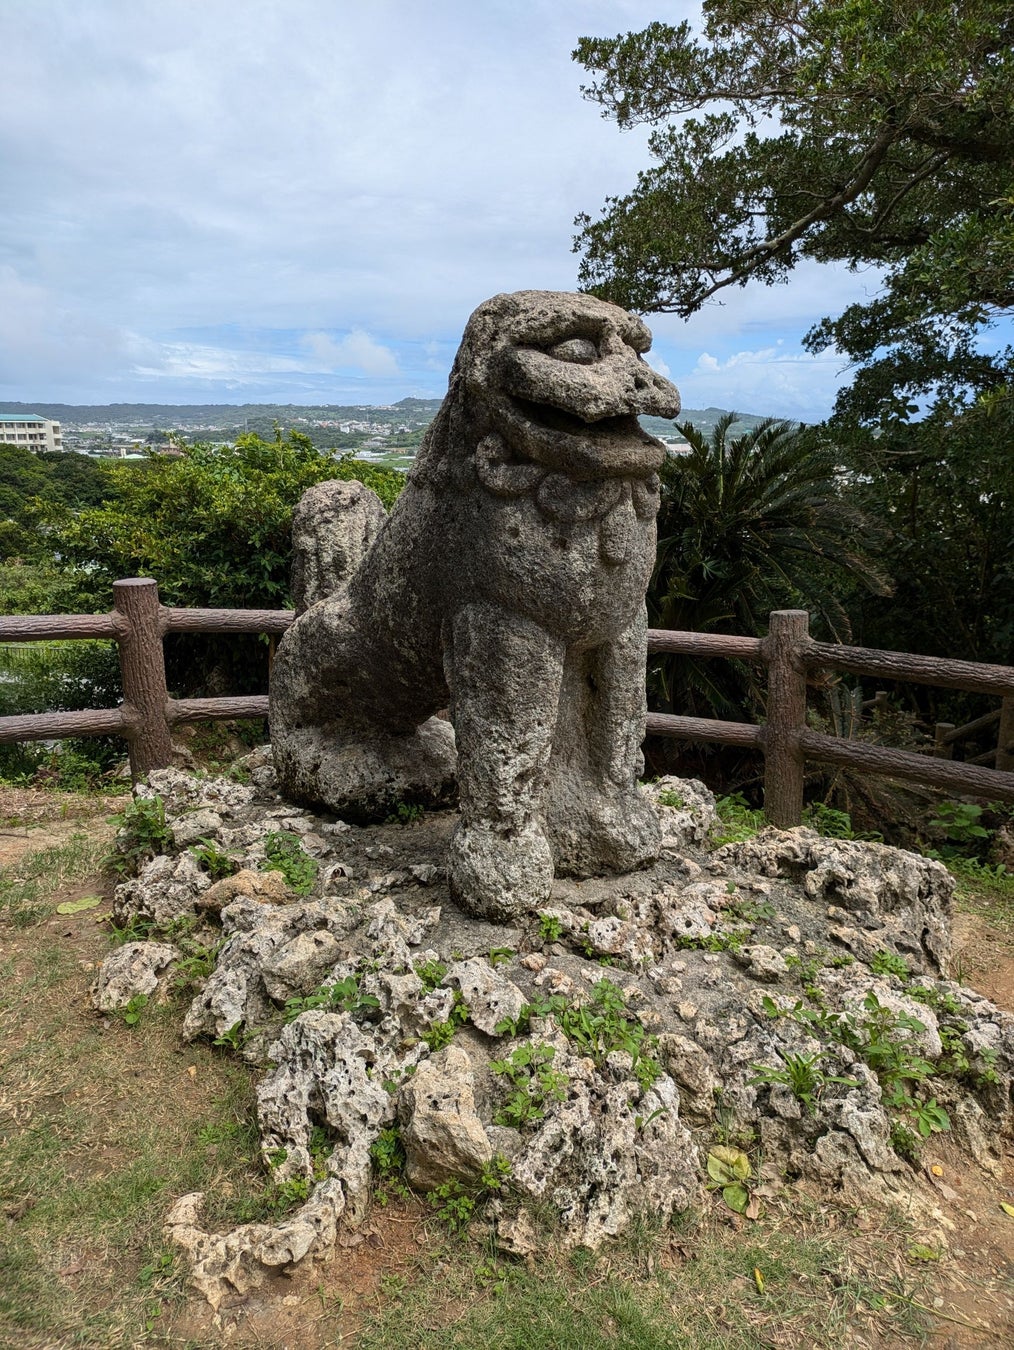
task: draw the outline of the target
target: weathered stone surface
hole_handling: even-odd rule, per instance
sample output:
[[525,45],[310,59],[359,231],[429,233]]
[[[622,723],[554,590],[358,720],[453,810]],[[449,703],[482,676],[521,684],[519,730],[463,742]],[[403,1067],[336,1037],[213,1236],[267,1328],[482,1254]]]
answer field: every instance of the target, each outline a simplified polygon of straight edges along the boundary
[[401,799],[434,804],[450,799],[453,763],[450,727],[432,716],[449,702],[457,749],[461,818],[449,855],[450,892],[469,912],[506,920],[547,899],[555,870],[577,876],[625,872],[657,857],[661,834],[657,815],[637,789],[645,715],[645,590],[654,560],[658,478],[665,448],[640,428],[637,414],[676,415],[678,392],[643,361],[651,337],[640,319],[590,296],[543,292],[496,296],[472,314],[456,359],[448,395],[424,442],[403,495],[346,586],[346,561],[329,562],[342,513],[325,505],[317,544],[310,501],[299,517],[307,522],[301,554],[334,575],[307,588],[307,597],[328,593],[301,615],[282,640],[273,671],[271,713],[274,762],[284,792],[295,800],[323,803],[353,820],[381,819]]
[[196,901],[197,908],[212,913],[219,912],[241,896],[272,904],[286,904],[291,898],[283,874],[278,871],[261,872],[250,869],[242,869],[238,872],[213,883]]
[[178,856],[160,855],[143,866],[138,876],[118,885],[113,895],[113,914],[119,924],[126,924],[135,919],[147,920],[159,928],[164,928],[179,918],[193,913],[198,900],[211,884],[211,880],[191,854],[183,853]]
[[[442,865],[453,821],[449,813],[428,815],[410,827],[342,828],[315,815],[301,818],[302,837],[317,835],[336,849],[312,897],[275,905],[242,889],[219,913],[224,940],[215,969],[186,1017],[187,1034],[230,1037],[251,1064],[274,1063],[261,1087],[260,1128],[279,1179],[302,1178],[312,1188],[305,1204],[277,1224],[246,1225],[225,1235],[205,1232],[195,1196],[179,1203],[171,1233],[192,1253],[196,1281],[214,1301],[253,1287],[265,1271],[325,1248],[362,1221],[369,1182],[369,1149],[381,1131],[417,1115],[414,1093],[429,1087],[466,1109],[473,1149],[448,1153],[444,1175],[471,1181],[491,1151],[511,1161],[511,1187],[557,1216],[561,1243],[594,1245],[644,1211],[668,1214],[694,1198],[715,1125],[759,1138],[764,1182],[782,1184],[786,1172],[859,1204],[879,1196],[920,1205],[920,1177],[891,1145],[892,1127],[914,1120],[870,1066],[873,1036],[929,1063],[934,1073],[911,1092],[949,1112],[952,1138],[992,1172],[1014,1126],[1014,1018],[971,989],[938,977],[921,935],[948,926],[949,888],[925,861],[881,846],[842,843],[795,831],[712,852],[692,843],[627,877],[555,881],[551,905],[508,928],[466,916],[449,896]],[[534,1045],[553,1047],[552,1068],[564,1084],[516,1127],[496,1121],[516,1086],[489,1065]],[[265,797],[221,806],[223,842],[256,860],[266,834],[295,819],[292,807]],[[597,1009],[603,982],[625,1030],[611,1049],[565,1034],[560,1010]],[[138,913],[161,907],[182,859],[175,853],[144,870],[130,894]],[[283,1028],[285,999],[325,991],[341,980],[346,1011],[307,1011]],[[215,783],[173,781],[168,822],[217,795]],[[794,1055],[809,1058],[818,1071],[808,1103],[792,1092],[785,1069]],[[628,1047],[643,1032],[642,1050],[660,1069],[639,1078]],[[501,1238],[521,1252],[529,1238],[503,1214]],[[432,1055],[423,1037],[437,1029],[455,1054]],[[201,913],[207,891],[183,886],[192,907],[172,918]],[[518,1010],[521,1035],[498,1034]],[[426,890],[413,872],[432,868]],[[523,1013],[518,1002],[549,1010]]]
[[475,1108],[473,1065],[467,1053],[455,1045],[451,1045],[421,1064],[399,1096],[399,1113],[406,1156],[406,1176],[409,1184],[423,1191],[430,1190],[453,1178],[476,1177],[492,1156],[492,1149]]
[[798,877],[808,896],[841,908],[841,918],[860,922],[840,925],[856,955],[869,959],[886,945],[897,945],[907,955],[934,971],[946,971],[951,951],[951,923],[954,880],[942,864],[910,852],[880,844],[824,838],[804,827],[787,831],[765,830],[752,840],[719,848],[715,857],[761,875]]
[[149,997],[156,993],[164,982],[163,972],[180,956],[177,948],[170,944],[151,942],[128,942],[116,949],[102,962],[96,982],[91,991],[93,1005],[101,1011],[115,1011],[125,1008],[137,996]]
[[295,608],[298,614],[340,590],[348,582],[372,545],[386,520],[386,513],[376,494],[357,481],[332,480],[314,485],[303,494],[293,513],[292,528],[293,558],[291,588]]
[[202,807],[176,818],[173,829],[177,846],[186,847],[198,844],[203,838],[217,839],[223,823],[222,816],[210,807]]
[[646,785],[645,790],[653,802],[660,817],[663,847],[675,850],[704,846],[717,819],[714,794],[699,780],[665,776]]

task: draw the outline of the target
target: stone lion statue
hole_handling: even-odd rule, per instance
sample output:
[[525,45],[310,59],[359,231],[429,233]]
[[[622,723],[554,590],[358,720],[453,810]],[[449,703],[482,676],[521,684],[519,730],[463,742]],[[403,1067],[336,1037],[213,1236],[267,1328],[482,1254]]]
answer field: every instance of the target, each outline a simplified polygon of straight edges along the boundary
[[[504,920],[546,901],[555,871],[578,877],[631,870],[658,856],[657,816],[638,789],[645,718],[645,592],[653,566],[662,444],[639,427],[638,413],[674,418],[681,406],[676,388],[645,364],[651,334],[638,317],[584,294],[527,291],[496,296],[479,307],[468,322],[444,399],[390,517],[370,490],[357,483],[320,484],[305,496],[294,519],[296,620],[280,644],[272,673],[271,734],[281,789],[292,800],[324,805],[352,821],[383,819],[400,801],[436,805],[454,799],[455,765],[460,818],[450,846],[448,873],[452,895],[471,913]],[[433,716],[449,706],[450,722]]]

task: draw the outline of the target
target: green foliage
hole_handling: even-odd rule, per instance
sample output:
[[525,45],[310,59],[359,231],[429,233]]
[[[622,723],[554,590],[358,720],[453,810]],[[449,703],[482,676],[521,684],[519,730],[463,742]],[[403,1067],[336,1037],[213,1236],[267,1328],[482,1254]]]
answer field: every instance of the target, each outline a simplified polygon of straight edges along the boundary
[[548,1102],[566,1100],[568,1085],[567,1075],[554,1071],[551,1066],[556,1052],[553,1046],[543,1043],[518,1045],[507,1059],[490,1061],[490,1068],[493,1073],[506,1079],[513,1088],[506,1101],[494,1116],[494,1123],[519,1129],[532,1122],[543,1120]]
[[242,1021],[237,1021],[226,1030],[214,1038],[212,1043],[215,1047],[229,1049],[237,1053],[241,1051],[251,1033],[244,1029]]
[[617,985],[605,978],[596,983],[587,1002],[580,1005],[565,1005],[552,1012],[563,1033],[601,1068],[608,1054],[618,1050],[627,1053],[633,1061],[633,1072],[643,1091],[648,1091],[662,1073],[661,1066],[651,1053],[657,1043],[655,1037],[647,1035],[642,1024],[630,1015],[622,992]]
[[423,1033],[422,1038],[434,1053],[450,1044],[457,1031],[468,1020],[468,1008],[460,993],[456,991],[448,1020],[436,1021]]
[[685,804],[683,798],[677,793],[670,789],[666,789],[657,794],[657,800],[660,805],[677,809],[682,808]]
[[148,1004],[147,996],[139,993],[134,995],[123,1008],[119,1010],[119,1014],[126,1025],[132,1028],[140,1024],[144,1010]]
[[887,367],[885,403],[897,402],[906,362],[934,353],[938,360],[962,344],[971,363],[970,338],[989,317],[1014,305],[1013,150],[1007,133],[1014,106],[1014,77],[1009,8],[1002,0],[970,0],[958,14],[941,0],[913,6],[870,0],[841,5],[824,0],[789,9],[770,0],[745,6],[734,0],[705,0],[703,41],[687,21],[676,27],[662,23],[614,39],[582,39],[574,56],[598,77],[584,92],[624,127],[644,122],[654,127],[648,146],[657,164],[641,174],[633,194],[610,199],[600,221],[580,217],[583,284],[629,308],[691,314],[724,286],[780,281],[803,258],[880,267],[884,283],[880,296],[818,326],[809,339],[815,349],[833,344],[852,358]]
[[748,1157],[742,1150],[724,1145],[716,1145],[709,1152],[706,1164],[709,1180],[709,1189],[721,1191],[725,1204],[736,1213],[745,1213],[751,1201],[749,1183],[752,1176],[752,1167]]
[[164,802],[159,795],[148,797],[136,797],[111,819],[119,828],[113,851],[107,859],[107,864],[122,873],[135,873],[145,861],[157,854],[166,852],[173,847],[173,833],[167,822]]
[[754,1077],[749,1080],[752,1085],[783,1085],[812,1113],[815,1101],[828,1083],[854,1087],[859,1086],[858,1080],[851,1078],[825,1073],[821,1065],[825,1053],[819,1051],[811,1054],[781,1052],[783,1064],[775,1067],[761,1064],[753,1064]]
[[287,999],[284,1006],[284,1021],[289,1023],[306,1011],[317,1010],[328,1012],[349,1012],[353,1014],[368,1015],[380,1007],[379,1000],[373,995],[361,992],[358,975],[352,974],[323,985],[316,991],[305,996],[297,996]]
[[870,963],[870,970],[877,975],[887,975],[894,976],[904,981],[908,979],[911,974],[907,960],[898,954],[888,951],[880,951],[875,954]]
[[946,840],[961,844],[970,844],[990,838],[990,832],[981,823],[983,808],[973,803],[944,801],[937,806],[936,815],[927,822],[929,828],[938,831]]
[[214,840],[204,837],[191,851],[203,869],[216,881],[234,874],[237,869],[237,861],[226,851],[220,848]]
[[560,919],[550,914],[540,914],[538,928],[539,936],[543,942],[557,942],[563,935],[563,928]]
[[288,887],[298,895],[306,895],[311,892],[316,881],[318,869],[317,861],[304,851],[298,835],[287,831],[272,831],[264,837],[265,857],[260,870],[276,870],[281,872]]
[[447,972],[447,967],[438,961],[433,959],[419,962],[414,969],[423,984],[424,993],[429,993],[441,986]]
[[734,842],[743,842],[754,837],[766,824],[763,811],[751,808],[745,797],[740,792],[720,797],[715,801],[719,824],[713,827],[713,840],[716,846]]
[[427,1200],[436,1212],[436,1216],[447,1228],[452,1233],[459,1233],[466,1229],[470,1223],[476,1207],[475,1198],[469,1194],[456,1178],[452,1178],[427,1194]]
[[[206,444],[179,447],[174,455],[154,455],[145,466],[119,465],[108,468],[110,490],[102,503],[77,509],[53,503],[44,515],[48,549],[86,582],[95,607],[108,608],[111,582],[124,576],[153,576],[158,580],[162,602],[168,605],[243,608],[286,608],[289,604],[292,510],[305,488],[325,479],[360,479],[390,506],[405,481],[400,473],[316,450],[306,436],[293,432],[272,442],[251,434],[239,435],[234,447]],[[263,686],[267,675],[266,649],[258,638],[168,638],[165,646],[170,686],[200,688],[216,665],[238,689]]]
[[[703,30],[654,22],[642,32],[579,42],[575,56],[595,77],[583,92],[623,127],[647,123],[652,162],[629,195],[608,199],[600,220],[579,217],[582,284],[632,309],[692,314],[724,287],[783,281],[802,259],[878,271],[881,293],[819,323],[804,339],[811,351],[835,348],[853,363],[855,382],[840,393],[834,418],[812,442],[839,467],[836,497],[845,514],[876,521],[883,537],[875,555],[894,592],[871,603],[868,576],[829,578],[820,550],[787,573],[803,590],[829,582],[864,645],[1014,664],[1014,461],[1009,452],[1014,421],[1014,348],[990,353],[982,332],[1014,308],[1014,146],[1008,133],[1014,110],[1014,44],[1005,0],[970,0],[958,13],[943,0],[900,6],[892,0],[813,1],[800,8],[769,1],[705,0]],[[750,681],[744,672],[737,686],[725,680],[718,692],[749,711]],[[707,597],[710,577],[698,566],[687,598]],[[937,694],[920,694],[923,714],[943,721]],[[673,684],[690,685],[689,667]],[[678,584],[673,613],[684,607]]]
[[385,824],[391,824],[407,826],[415,823],[423,817],[425,809],[422,805],[399,802],[392,813],[386,817]]
[[[669,457],[662,467],[656,563],[648,593],[649,621],[654,627],[703,632],[718,631],[762,636],[772,608],[811,608],[835,636],[848,635],[848,621],[831,584],[844,575],[881,594],[887,585],[871,558],[878,534],[842,494],[839,454],[834,448],[785,423],[768,421],[732,438],[733,414],[721,419],[708,439],[688,422],[681,429],[691,448],[687,454]],[[762,705],[752,666],[722,662],[720,668],[689,657],[652,657],[651,689],[662,704],[688,714],[728,716],[746,707],[758,712]]]

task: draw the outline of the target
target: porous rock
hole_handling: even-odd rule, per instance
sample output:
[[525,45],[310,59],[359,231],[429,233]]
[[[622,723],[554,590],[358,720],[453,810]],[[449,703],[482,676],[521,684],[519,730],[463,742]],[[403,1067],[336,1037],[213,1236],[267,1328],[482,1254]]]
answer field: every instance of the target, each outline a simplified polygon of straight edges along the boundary
[[852,945],[860,947],[856,954],[868,959],[885,946],[897,947],[928,970],[946,972],[951,950],[951,926],[954,879],[942,864],[907,851],[880,844],[825,838],[804,827],[786,831],[768,829],[746,842],[727,845],[716,852],[715,857],[750,872],[798,879],[809,897],[840,908],[860,922],[850,929]]
[[209,912],[219,912],[239,897],[244,896],[259,901],[274,904],[284,904],[291,899],[283,874],[274,870],[263,872],[245,868],[212,884],[196,901],[197,908]]
[[399,1113],[406,1156],[406,1177],[410,1185],[424,1191],[433,1189],[451,1179],[476,1177],[492,1156],[492,1148],[476,1111],[472,1064],[467,1052],[451,1044],[422,1064],[399,1094]]
[[115,1011],[123,1009],[136,997],[149,997],[157,992],[164,983],[163,973],[179,956],[179,950],[171,944],[152,942],[128,942],[117,948],[104,959],[91,992],[93,1005],[100,1011]]

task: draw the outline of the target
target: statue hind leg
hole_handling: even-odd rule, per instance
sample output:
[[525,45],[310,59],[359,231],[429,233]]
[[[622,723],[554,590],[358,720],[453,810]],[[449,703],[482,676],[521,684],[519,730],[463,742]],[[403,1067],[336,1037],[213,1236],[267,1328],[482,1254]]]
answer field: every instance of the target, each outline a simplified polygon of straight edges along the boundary
[[568,652],[560,699],[560,708],[544,805],[546,826],[558,872],[578,877],[631,871],[657,858],[661,844],[658,816],[637,785],[643,769],[642,744],[646,719],[645,664],[647,619],[643,607],[633,622],[616,639],[592,649]]

